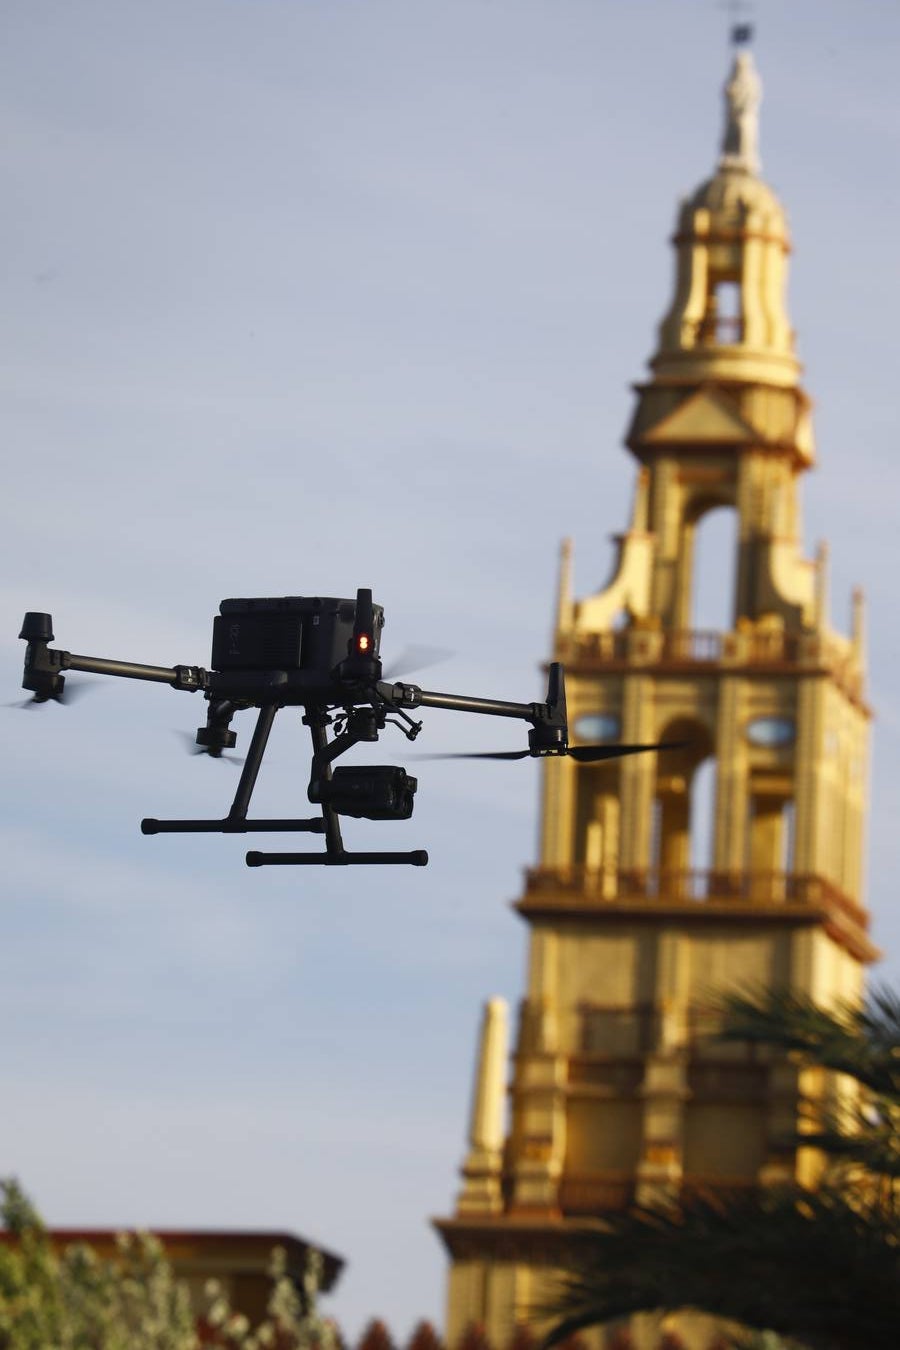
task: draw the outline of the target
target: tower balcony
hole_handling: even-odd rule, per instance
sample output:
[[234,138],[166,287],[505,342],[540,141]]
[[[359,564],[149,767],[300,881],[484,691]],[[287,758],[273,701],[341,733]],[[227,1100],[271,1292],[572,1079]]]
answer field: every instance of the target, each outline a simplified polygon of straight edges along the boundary
[[619,870],[614,875],[614,886],[605,870],[581,865],[571,865],[564,867],[539,866],[526,870],[527,896],[551,892],[568,898],[577,897],[585,904],[604,904],[611,898],[618,902],[656,901],[693,904],[747,902],[766,904],[818,904],[826,900],[851,905],[859,916],[864,913],[827,880],[813,874],[756,870],[737,873],[700,869],[676,869],[656,868]]
[[751,870],[731,873],[713,870],[655,868],[614,870],[574,864],[560,867],[538,866],[527,870],[525,892],[514,908],[527,919],[582,921],[670,917],[678,922],[760,921],[823,925],[832,937],[865,963],[879,959],[879,951],[868,938],[869,917],[865,910],[825,877],[810,873]]
[[582,673],[617,673],[637,669],[670,673],[694,672],[722,667],[732,670],[747,669],[755,673],[829,673],[853,698],[863,698],[863,677],[856,651],[848,640],[832,633],[813,632],[794,634],[778,630],[738,629],[730,631],[633,627],[616,631],[592,632],[563,631],[557,635],[556,656],[572,670]]

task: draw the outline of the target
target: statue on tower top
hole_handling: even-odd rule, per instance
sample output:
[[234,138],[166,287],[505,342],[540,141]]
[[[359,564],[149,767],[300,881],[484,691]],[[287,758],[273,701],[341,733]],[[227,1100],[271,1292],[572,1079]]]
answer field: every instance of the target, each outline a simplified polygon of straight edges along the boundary
[[[726,107],[725,128],[719,165],[720,169],[733,169],[754,174],[761,168],[758,150],[758,116],[762,90],[761,82],[749,50],[738,50],[735,55],[734,64],[724,91]],[[734,29],[733,36],[735,43],[748,41],[750,29],[743,27]]]

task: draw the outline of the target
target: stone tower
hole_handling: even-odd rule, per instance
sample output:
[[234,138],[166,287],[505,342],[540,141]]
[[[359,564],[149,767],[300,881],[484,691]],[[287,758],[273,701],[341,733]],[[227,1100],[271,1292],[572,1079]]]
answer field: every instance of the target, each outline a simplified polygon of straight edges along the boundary
[[[798,496],[801,477],[814,463],[813,431],[785,301],[789,235],[784,209],[760,176],[757,143],[759,82],[749,51],[738,50],[725,91],[725,130],[716,172],[680,207],[675,234],[676,286],[625,441],[637,464],[633,512],[607,588],[580,601],[572,598],[570,548],[563,549],[554,655],[566,665],[572,741],[686,742],[682,749],[591,764],[556,758],[545,765],[540,857],[515,908],[529,926],[530,961],[507,1086],[505,1005],[492,999],[485,1012],[468,1151],[455,1215],[437,1225],[451,1258],[448,1337],[452,1347],[473,1322],[502,1348],[540,1295],[547,1274],[564,1266],[568,1234],[586,1217],[697,1185],[747,1186],[792,1177],[815,1181],[816,1157],[783,1143],[797,1121],[798,1069],[743,1047],[710,1043],[710,996],[723,987],[788,984],[825,1004],[860,993],[865,964],[875,958],[861,897],[868,715],[865,699],[862,600],[854,596],[851,634],[841,636],[829,624],[826,553],[803,557]],[[733,513],[736,549],[732,616],[724,631],[698,631],[695,622],[694,538],[705,515],[718,507]],[[698,1322],[686,1337],[690,1350],[702,1350],[712,1336]]]

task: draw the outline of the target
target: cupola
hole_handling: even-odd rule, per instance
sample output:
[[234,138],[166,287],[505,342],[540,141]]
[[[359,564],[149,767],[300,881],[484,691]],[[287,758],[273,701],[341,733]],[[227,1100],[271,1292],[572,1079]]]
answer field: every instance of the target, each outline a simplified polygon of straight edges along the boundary
[[738,50],[725,89],[725,126],[716,173],[681,204],[674,241],[677,252],[675,296],[661,325],[658,349],[650,363],[657,379],[694,383],[705,378],[745,380],[784,386],[796,385],[800,371],[785,303],[786,273],[790,241],[785,212],[773,191],[759,176],[758,130],[761,83],[749,50]]

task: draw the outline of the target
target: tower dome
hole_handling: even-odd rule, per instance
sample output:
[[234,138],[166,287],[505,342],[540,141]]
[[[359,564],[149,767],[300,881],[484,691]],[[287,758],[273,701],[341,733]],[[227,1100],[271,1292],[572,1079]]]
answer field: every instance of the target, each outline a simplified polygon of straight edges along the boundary
[[779,234],[789,247],[789,237],[786,214],[775,192],[758,176],[740,169],[720,168],[713,177],[705,181],[685,203],[689,211],[708,210],[714,218],[717,226],[721,230],[745,227],[747,218],[751,213],[766,219],[771,234]]

